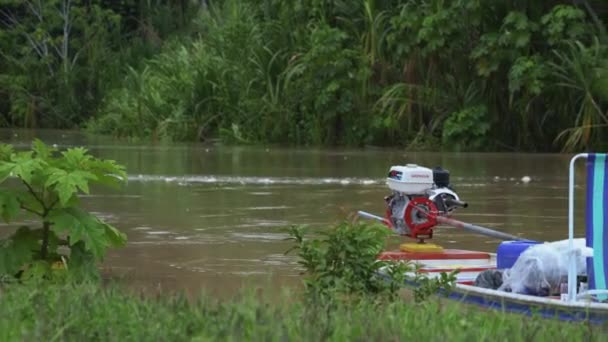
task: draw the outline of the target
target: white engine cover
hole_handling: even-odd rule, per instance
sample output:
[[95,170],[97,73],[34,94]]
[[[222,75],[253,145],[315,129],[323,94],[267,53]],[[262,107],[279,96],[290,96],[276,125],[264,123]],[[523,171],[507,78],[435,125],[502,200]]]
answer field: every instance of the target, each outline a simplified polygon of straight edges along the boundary
[[433,188],[433,172],[431,169],[419,166],[415,164],[408,164],[404,166],[393,166],[391,167],[386,181],[388,186],[391,190],[400,192],[408,195],[415,194],[424,194],[426,190]]
[[440,188],[438,189],[434,189],[427,192],[427,196],[428,194],[430,201],[434,201],[437,196],[441,195],[446,194],[452,197],[456,200],[460,200],[459,196],[454,192],[451,190],[447,188]]

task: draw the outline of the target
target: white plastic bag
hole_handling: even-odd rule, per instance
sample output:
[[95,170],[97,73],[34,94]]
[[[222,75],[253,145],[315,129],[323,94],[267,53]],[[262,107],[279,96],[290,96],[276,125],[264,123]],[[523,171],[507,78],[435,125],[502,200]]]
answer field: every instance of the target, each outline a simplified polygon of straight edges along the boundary
[[[533,295],[546,296],[558,292],[560,283],[566,282],[568,272],[569,254],[568,240],[559,241],[535,245],[525,250],[519,257],[511,269],[505,271],[503,275],[503,283],[499,289],[500,290]],[[576,255],[577,271],[578,275],[586,275],[586,258],[594,255],[592,248],[586,247],[586,243],[584,238],[579,239],[574,239],[574,247],[576,251]]]

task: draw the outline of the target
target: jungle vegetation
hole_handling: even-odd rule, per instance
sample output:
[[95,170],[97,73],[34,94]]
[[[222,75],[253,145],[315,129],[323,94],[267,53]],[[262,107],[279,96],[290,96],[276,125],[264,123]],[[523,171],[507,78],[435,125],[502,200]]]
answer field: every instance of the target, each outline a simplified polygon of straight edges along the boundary
[[608,118],[608,3],[600,0],[547,1],[419,0],[234,0],[214,1],[120,0],[0,0],[0,126],[11,127],[85,128],[93,132],[131,138],[182,141],[218,139],[229,143],[278,144],[332,146],[402,146],[420,149],[503,151],[571,151],[606,148]]

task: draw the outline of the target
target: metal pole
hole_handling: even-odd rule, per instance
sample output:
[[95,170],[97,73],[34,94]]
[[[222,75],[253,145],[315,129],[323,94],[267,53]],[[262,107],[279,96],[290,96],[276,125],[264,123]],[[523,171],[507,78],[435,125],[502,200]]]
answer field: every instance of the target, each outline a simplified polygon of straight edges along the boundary
[[588,154],[584,153],[582,154],[577,154],[571,159],[569,169],[569,185],[568,220],[569,255],[568,257],[569,261],[568,268],[568,290],[567,301],[571,302],[576,300],[576,277],[577,273],[576,264],[576,257],[574,254],[574,246],[573,242],[574,238],[574,188],[575,180],[574,182],[575,175],[574,170],[575,162],[580,158],[587,158]]
[[388,220],[382,217],[366,212],[362,211],[359,211],[356,213],[360,216],[364,218],[376,220],[381,222],[389,226],[390,227],[392,226]]
[[530,241],[530,240],[505,233],[497,231],[487,228],[467,223],[441,216],[437,216],[436,220],[441,223],[483,235],[505,240]]

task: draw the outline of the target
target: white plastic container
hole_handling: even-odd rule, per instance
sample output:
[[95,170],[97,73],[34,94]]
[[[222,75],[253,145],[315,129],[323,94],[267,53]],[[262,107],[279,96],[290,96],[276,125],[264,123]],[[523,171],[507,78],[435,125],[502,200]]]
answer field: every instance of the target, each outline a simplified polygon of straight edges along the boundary
[[386,180],[388,186],[391,190],[400,192],[406,194],[422,194],[427,190],[432,188],[433,184],[433,173],[431,169],[419,166],[415,164],[408,164],[404,166],[392,166],[388,174],[387,181]]

